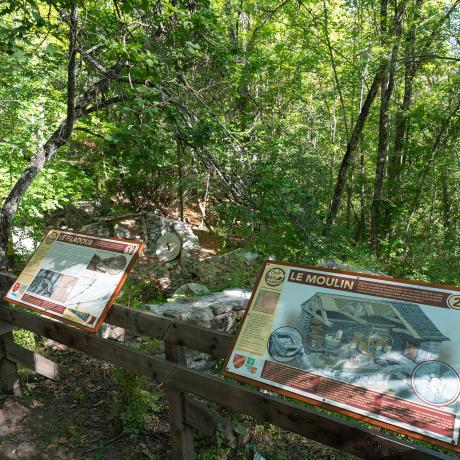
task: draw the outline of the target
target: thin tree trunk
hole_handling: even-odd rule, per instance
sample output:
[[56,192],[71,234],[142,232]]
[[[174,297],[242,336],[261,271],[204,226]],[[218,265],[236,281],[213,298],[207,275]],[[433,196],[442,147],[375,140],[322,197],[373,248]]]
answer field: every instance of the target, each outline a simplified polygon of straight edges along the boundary
[[346,135],[346,139],[348,139],[349,135],[347,117],[344,101],[341,85],[338,77],[336,65],[333,51],[330,40],[328,28],[328,16],[326,0],[323,0],[324,18],[324,27],[329,56],[334,77],[335,85],[339,95],[342,113],[345,130]]
[[364,239],[365,232],[366,228],[365,223],[365,168],[364,159],[365,155],[364,148],[364,139],[362,134],[360,138],[360,155],[359,159],[360,171],[359,199],[360,207],[359,221],[356,229],[355,236],[355,241],[360,241]]
[[424,0],[416,0],[415,5],[413,18],[410,22],[410,27],[406,37],[404,64],[405,69],[403,101],[396,113],[395,120],[395,134],[393,151],[389,162],[387,187],[391,206],[387,207],[385,221],[386,221],[387,233],[391,233],[394,210],[399,208],[402,204],[401,191],[401,175],[403,171],[405,163],[404,153],[408,138],[408,115],[412,102],[413,84],[418,70],[423,61],[416,58],[416,54],[423,56],[428,54],[429,50],[440,31],[441,26],[446,22],[458,6],[460,4],[460,0],[456,0],[446,12],[444,16],[439,20],[437,26],[433,27],[431,33],[421,48],[421,52],[416,52],[416,30],[420,23],[420,13]]
[[448,180],[448,176],[447,172],[444,168],[441,173],[442,211],[443,218],[444,236],[445,241],[448,242],[452,234],[452,223],[451,200],[449,191]]
[[414,12],[414,16],[410,23],[410,27],[406,37],[404,64],[405,71],[404,76],[404,89],[403,100],[397,111],[395,116],[394,143],[393,151],[389,158],[387,187],[390,204],[385,211],[385,221],[388,233],[392,227],[392,220],[393,210],[399,207],[400,203],[400,181],[403,164],[403,154],[407,132],[408,112],[412,102],[413,83],[418,66],[417,62],[414,60],[415,52],[416,26],[420,17],[420,11],[424,0],[416,0]]
[[[395,41],[392,48],[388,71],[388,75],[384,76],[381,83],[381,96],[379,126],[379,138],[376,163],[376,167],[373,198],[371,210],[371,232],[370,236],[371,242],[375,248],[378,244],[379,240],[380,218],[382,196],[383,182],[388,143],[389,127],[389,104],[394,89],[397,57],[398,57],[399,43],[402,27],[401,28],[402,17],[404,10],[404,2],[400,6],[396,7],[392,32]],[[382,0],[382,6],[381,10],[382,18],[382,44],[385,44],[387,32],[387,0]]]
[[331,228],[335,221],[338,213],[343,193],[346,183],[348,169],[354,158],[357,146],[372,104],[377,94],[383,75],[384,67],[381,66],[374,77],[373,81],[356,122],[344,156],[342,160],[333,195],[329,212],[326,220],[326,224],[323,231],[323,235],[326,236],[330,234]]
[[184,152],[183,147],[179,140],[177,140],[177,153],[178,175],[178,188],[179,210],[179,216],[181,221],[184,221],[184,204],[183,169],[183,156]]
[[95,103],[97,96],[101,94],[118,75],[127,63],[118,63],[111,69],[106,71],[104,77],[96,82],[87,89],[75,105],[76,63],[76,57],[77,51],[76,42],[78,21],[76,5],[72,4],[69,19],[69,46],[67,72],[67,115],[50,137],[33,157],[19,178],[6,198],[0,210],[0,270],[5,271],[10,269],[8,258],[8,245],[10,230],[14,217],[25,194],[45,165],[53,158],[58,148],[65,144],[69,139],[73,131],[74,124],[79,118],[120,101],[121,97],[116,97]]
[[5,200],[0,212],[0,270],[8,270],[10,266],[8,258],[8,245],[11,227],[14,216],[25,193],[35,178],[42,169],[46,162],[53,157],[57,149],[66,142],[71,135],[75,118],[75,91],[76,69],[76,46],[78,22],[78,9],[72,1],[70,8],[69,23],[69,45],[68,49],[67,84],[67,117],[65,121],[61,123],[59,127],[45,144],[33,158],[16,183]]

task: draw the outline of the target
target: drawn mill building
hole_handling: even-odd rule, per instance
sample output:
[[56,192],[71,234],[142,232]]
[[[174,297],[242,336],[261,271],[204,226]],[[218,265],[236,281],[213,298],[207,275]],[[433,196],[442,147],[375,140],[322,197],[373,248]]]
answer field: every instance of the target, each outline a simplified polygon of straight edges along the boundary
[[389,352],[398,352],[416,363],[439,358],[442,342],[451,340],[443,335],[417,304],[387,300],[373,300],[354,297],[317,293],[301,305],[301,311],[299,319],[301,334],[307,350],[311,352],[316,352],[337,350],[338,353],[345,348],[367,355],[371,355]]

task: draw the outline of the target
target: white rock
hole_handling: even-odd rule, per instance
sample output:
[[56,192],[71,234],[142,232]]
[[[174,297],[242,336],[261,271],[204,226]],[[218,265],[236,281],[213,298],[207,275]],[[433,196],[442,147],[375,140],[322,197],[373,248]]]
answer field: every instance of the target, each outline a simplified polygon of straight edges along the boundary
[[188,283],[180,286],[174,293],[174,295],[192,295],[201,296],[209,294],[209,289],[205,286],[201,284],[195,283]]
[[235,289],[227,289],[223,291],[223,294],[228,297],[234,297],[238,298],[249,299],[252,293],[252,291],[245,289],[233,288]]

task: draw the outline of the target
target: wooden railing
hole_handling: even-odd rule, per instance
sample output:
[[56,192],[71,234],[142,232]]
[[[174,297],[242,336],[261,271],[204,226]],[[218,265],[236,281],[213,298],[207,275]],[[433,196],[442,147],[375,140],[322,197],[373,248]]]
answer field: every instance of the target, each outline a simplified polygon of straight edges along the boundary
[[[233,337],[229,335],[114,304],[106,319],[106,323],[124,328],[138,335],[143,335],[164,341],[166,360],[156,357],[131,347],[25,311],[0,302],[0,384],[4,392],[19,394],[20,390],[16,367],[17,363],[30,367],[38,373],[50,378],[65,378],[65,369],[49,360],[14,343],[12,332],[14,327],[25,329],[126,369],[146,376],[162,383],[167,390],[169,404],[172,459],[192,459],[194,454],[193,441],[193,429],[213,437],[218,429],[225,443],[233,447],[245,442],[246,437],[237,433],[232,424],[187,394],[195,395],[239,413],[243,413],[319,442],[342,450],[364,459],[412,459],[453,458],[446,455],[362,426],[355,422],[328,415],[312,407],[265,394],[249,387],[188,368],[184,356],[184,347],[206,353],[217,359],[225,358]],[[0,275],[0,289],[11,284],[14,278]]]

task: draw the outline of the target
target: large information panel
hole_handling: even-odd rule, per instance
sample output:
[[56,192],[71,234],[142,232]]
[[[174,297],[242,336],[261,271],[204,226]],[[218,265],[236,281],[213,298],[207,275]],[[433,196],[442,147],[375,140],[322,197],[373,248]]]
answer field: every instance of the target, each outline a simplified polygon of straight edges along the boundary
[[96,332],[99,328],[132,267],[139,256],[144,244],[139,241],[107,238],[61,230],[51,230],[36,250],[29,262],[5,296],[5,300],[60,320],[89,331]]
[[460,402],[460,288],[427,284],[391,278],[266,261],[264,265],[224,369],[225,375],[250,383],[381,426],[459,451]]

